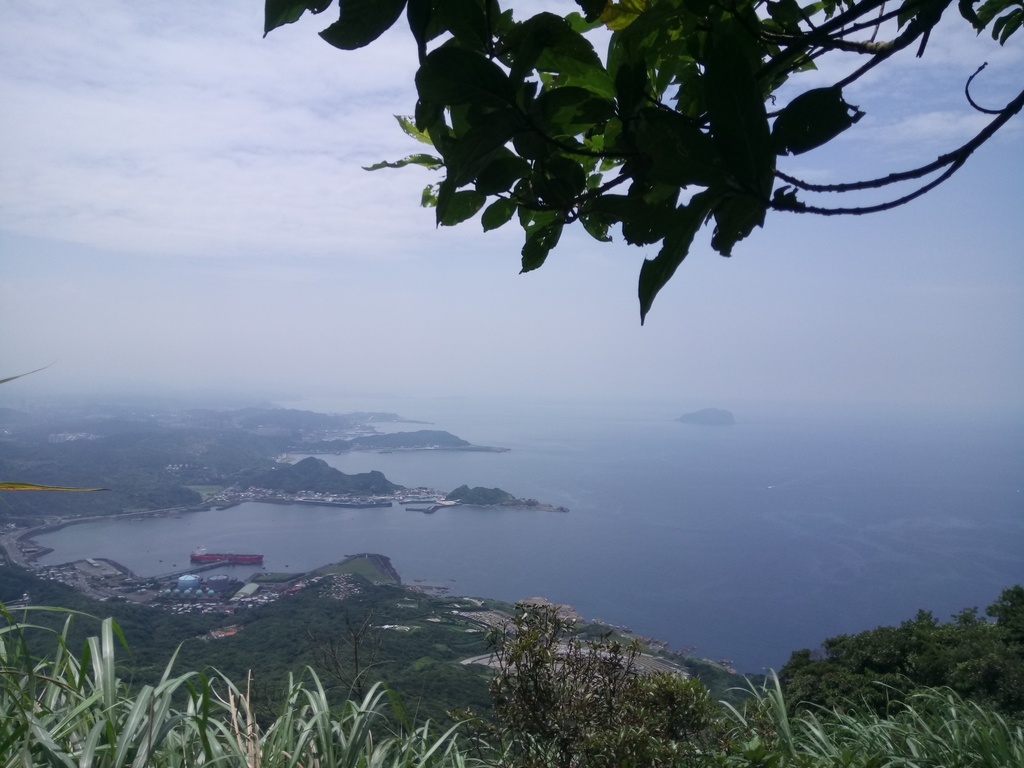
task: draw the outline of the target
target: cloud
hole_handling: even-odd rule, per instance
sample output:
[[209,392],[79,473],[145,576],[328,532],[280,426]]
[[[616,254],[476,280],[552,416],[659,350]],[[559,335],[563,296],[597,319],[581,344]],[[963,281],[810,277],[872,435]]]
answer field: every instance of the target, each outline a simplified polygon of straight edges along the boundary
[[877,126],[874,131],[875,136],[892,142],[925,143],[932,144],[941,143],[952,147],[965,142],[977,134],[991,121],[992,117],[975,112],[936,111],[911,116],[889,125]]
[[[316,35],[336,10],[277,30],[263,40],[259,5],[243,2],[147,4],[106,0],[83,6],[55,2],[7,5],[0,33],[0,127],[5,147],[0,156],[0,228],[28,235],[55,237],[94,246],[174,257],[290,252],[359,258],[413,252],[433,228],[432,213],[417,209],[419,190],[436,177],[416,168],[367,174],[360,167],[420,149],[400,133],[390,115],[411,112],[415,100],[413,77],[417,64],[413,44],[402,24],[362,52],[340,52],[326,45]],[[995,88],[1020,55],[973,35],[964,23],[952,23],[934,35],[924,66],[906,51],[897,67],[877,68],[853,94],[864,97],[870,118],[849,133],[874,143],[934,142],[961,137],[980,122],[976,114],[955,115],[946,100],[949,89],[931,81],[985,54],[996,56],[984,88]],[[861,58],[853,55],[808,77],[807,85],[825,84],[856,66]],[[520,16],[543,7],[563,8],[550,2],[516,8]]]
[[5,106],[0,124],[7,148],[0,158],[0,227],[25,234],[44,234],[98,246],[177,255],[291,251],[357,255],[374,245],[398,250],[412,242],[432,216],[415,214],[419,188],[430,179],[423,171],[367,174],[359,166],[416,150],[390,116],[412,110],[415,51],[397,32],[366,51],[346,55],[323,44],[308,26],[284,28],[262,41],[258,8],[229,5],[220,16],[207,7],[198,17],[189,16],[198,6],[175,5],[178,16],[132,4],[107,3],[48,14],[45,8],[17,7],[5,26],[0,88]]

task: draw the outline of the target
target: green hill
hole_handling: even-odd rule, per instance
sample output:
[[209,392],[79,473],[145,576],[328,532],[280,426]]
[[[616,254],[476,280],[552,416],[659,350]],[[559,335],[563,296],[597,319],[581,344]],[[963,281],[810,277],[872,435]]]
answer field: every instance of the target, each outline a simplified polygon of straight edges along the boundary
[[348,475],[330,466],[323,460],[313,457],[309,457],[292,465],[280,465],[275,468],[251,476],[247,481],[247,485],[289,493],[296,493],[303,491],[337,494],[389,494],[403,487],[390,482],[380,471]]
[[467,485],[462,485],[447,495],[446,499],[452,501],[458,501],[463,504],[467,505],[486,506],[512,504],[520,501],[511,494],[499,488],[491,488],[477,487],[471,488]]

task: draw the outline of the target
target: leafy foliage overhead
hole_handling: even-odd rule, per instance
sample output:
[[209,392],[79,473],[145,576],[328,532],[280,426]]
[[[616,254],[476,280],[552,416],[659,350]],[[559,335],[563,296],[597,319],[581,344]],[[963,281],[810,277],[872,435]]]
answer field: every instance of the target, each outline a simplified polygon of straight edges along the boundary
[[[994,118],[972,141],[920,168],[848,184],[813,185],[778,169],[779,158],[808,152],[835,139],[864,115],[844,99],[844,88],[898,52],[916,44],[918,57],[952,0],[905,0],[895,8],[881,0],[725,0],[577,0],[583,13],[539,13],[520,22],[496,0],[340,0],[340,18],[320,33],[328,43],[346,50],[369,45],[395,23],[404,10],[419,52],[415,116],[398,120],[405,132],[435,149],[370,169],[414,164],[447,171],[443,181],[424,190],[422,203],[436,208],[437,225],[453,226],[481,212],[484,231],[500,228],[516,217],[525,234],[521,271],[537,270],[556,246],[566,225],[578,222],[595,240],[610,241],[609,230],[617,224],[627,244],[661,246],[656,256],[643,262],[638,287],[642,323],[655,297],[686,257],[697,231],[712,226],[712,247],[724,256],[763,223],[768,210],[828,215],[873,213],[908,203],[951,176],[970,155],[1024,106],[1024,91],[1001,109],[976,108]],[[1001,45],[1022,26],[1024,3],[1014,0],[959,0],[959,12],[979,33],[988,28]],[[778,88],[810,69],[824,56],[864,60],[851,74],[830,86],[801,90],[781,109],[775,107]],[[886,202],[862,207],[824,207],[805,203],[806,193],[850,193],[902,182],[922,184]],[[331,0],[266,0],[265,31],[297,20],[305,11],[324,12]],[[605,58],[600,57],[585,33],[602,25],[612,32]],[[880,29],[892,33],[890,40],[877,40]]]

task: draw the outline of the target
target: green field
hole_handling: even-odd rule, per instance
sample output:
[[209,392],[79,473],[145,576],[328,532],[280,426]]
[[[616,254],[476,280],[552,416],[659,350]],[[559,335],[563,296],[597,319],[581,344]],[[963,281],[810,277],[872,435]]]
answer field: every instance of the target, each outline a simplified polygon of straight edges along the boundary
[[252,582],[263,583],[278,583],[292,581],[306,574],[300,573],[276,572],[269,572],[267,573],[260,573],[252,578]]
[[378,582],[388,584],[395,583],[389,575],[378,568],[371,560],[364,558],[354,558],[342,564],[327,566],[318,570],[322,573],[329,574],[340,573],[358,575],[372,582]]
[[209,485],[190,485],[185,487],[198,493],[201,495],[204,502],[217,493],[223,490],[223,486]]

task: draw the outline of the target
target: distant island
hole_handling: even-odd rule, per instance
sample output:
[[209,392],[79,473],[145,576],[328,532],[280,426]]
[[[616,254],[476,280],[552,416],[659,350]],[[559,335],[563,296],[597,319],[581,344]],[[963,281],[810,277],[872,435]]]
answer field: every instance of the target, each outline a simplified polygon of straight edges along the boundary
[[680,416],[676,421],[683,423],[700,425],[717,426],[732,425],[736,423],[733,414],[727,410],[712,408],[708,408]]
[[446,501],[454,501],[461,505],[487,507],[499,506],[504,507],[523,507],[545,511],[565,513],[570,511],[567,507],[541,504],[535,499],[520,499],[499,488],[470,487],[466,485],[461,485],[446,496]]

